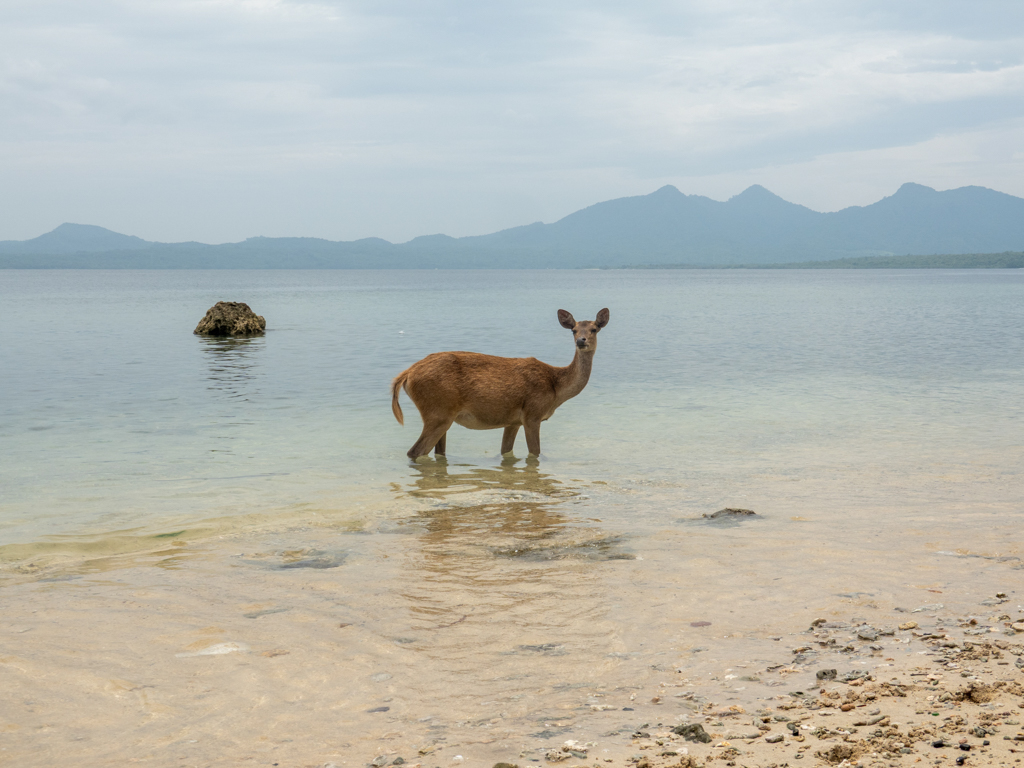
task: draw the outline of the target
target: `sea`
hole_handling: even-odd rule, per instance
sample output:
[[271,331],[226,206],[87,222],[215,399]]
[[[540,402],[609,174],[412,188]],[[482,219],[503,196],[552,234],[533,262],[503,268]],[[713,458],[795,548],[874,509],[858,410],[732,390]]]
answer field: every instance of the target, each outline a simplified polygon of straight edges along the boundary
[[[915,609],[936,601],[967,614],[983,594],[1024,589],[1024,270],[739,270],[0,271],[0,597],[20,671],[4,684],[62,716],[47,736],[23,709],[0,714],[20,729],[4,749],[27,764],[69,754],[97,766],[141,754],[215,764],[287,759],[362,765],[386,753],[446,764],[454,755],[539,760],[545,745],[593,732],[591,718],[633,716],[628,695],[674,675],[718,681],[820,615]],[[556,310],[589,320],[609,308],[588,386],[542,425],[540,459],[529,459],[521,432],[513,458],[500,456],[501,431],[450,430],[446,458],[407,459],[421,425],[415,408],[403,393],[404,427],[391,415],[390,381],[432,351],[466,350],[568,365],[575,350]],[[209,339],[191,332],[216,301],[244,301],[267,320],[264,337]],[[132,734],[114,744],[101,737],[113,730]],[[724,508],[753,512],[711,517]]]

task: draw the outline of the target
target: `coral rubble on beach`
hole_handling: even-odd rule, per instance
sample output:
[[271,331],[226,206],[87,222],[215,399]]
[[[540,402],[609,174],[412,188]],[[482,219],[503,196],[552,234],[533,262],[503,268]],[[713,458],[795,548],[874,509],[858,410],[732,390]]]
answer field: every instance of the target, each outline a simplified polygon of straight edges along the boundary
[[[557,763],[565,768],[616,765],[644,768],[694,768],[710,764],[780,768],[787,765],[898,766],[925,764],[991,766],[1021,763],[1024,751],[1024,624],[1001,612],[984,622],[972,617],[960,621],[934,614],[927,620],[905,622],[895,627],[877,627],[849,622],[816,620],[806,634],[806,643],[791,649],[791,657],[747,676],[774,687],[804,667],[818,667],[813,688],[762,697],[751,707],[719,705],[687,679],[664,683],[651,701],[658,704],[675,697],[695,705],[685,724],[639,723],[633,733],[607,733],[582,747],[574,741],[555,749],[523,751],[519,761]],[[876,661],[871,665],[849,661],[866,655]],[[609,757],[625,748],[633,754]],[[1002,595],[990,603],[1006,601]]]

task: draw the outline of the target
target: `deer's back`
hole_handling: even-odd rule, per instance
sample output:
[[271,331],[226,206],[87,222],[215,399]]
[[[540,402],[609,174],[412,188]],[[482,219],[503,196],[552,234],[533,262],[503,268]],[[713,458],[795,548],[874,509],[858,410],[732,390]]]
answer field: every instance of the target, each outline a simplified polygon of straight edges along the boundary
[[519,420],[517,413],[532,403],[536,405],[554,397],[556,380],[554,367],[532,358],[506,358],[469,352],[442,352],[429,355],[411,366],[405,373],[405,388],[410,397],[420,410],[437,408],[457,412],[472,412],[476,417],[496,426]]

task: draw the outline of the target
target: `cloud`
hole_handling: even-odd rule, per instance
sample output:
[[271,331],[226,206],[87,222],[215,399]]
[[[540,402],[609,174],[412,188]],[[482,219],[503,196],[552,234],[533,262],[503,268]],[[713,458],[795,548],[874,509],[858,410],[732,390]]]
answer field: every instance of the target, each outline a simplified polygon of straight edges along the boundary
[[461,236],[559,216],[601,199],[650,191],[662,182],[705,195],[729,182],[766,184],[783,177],[791,198],[860,202],[939,167],[950,186],[1002,183],[1002,191],[1024,195],[1024,182],[982,159],[970,160],[979,135],[1000,135],[1005,144],[1024,116],[1024,7],[1018,2],[754,2],[593,2],[481,4],[449,0],[418,2],[287,2],[283,0],[167,0],[142,3],[8,0],[0,14],[0,170],[9,181],[0,199],[11,216],[1,237],[31,237],[64,220],[88,221],[153,239],[229,240],[257,234],[305,234],[338,239],[377,235],[399,240],[438,230]]

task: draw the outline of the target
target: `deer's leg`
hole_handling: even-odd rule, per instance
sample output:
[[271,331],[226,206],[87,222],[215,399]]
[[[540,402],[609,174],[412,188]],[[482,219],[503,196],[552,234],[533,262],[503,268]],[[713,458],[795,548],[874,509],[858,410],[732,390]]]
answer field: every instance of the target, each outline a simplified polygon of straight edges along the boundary
[[540,456],[540,421],[523,424],[529,454],[535,456]]
[[452,422],[451,420],[425,422],[421,435],[407,453],[408,457],[414,460],[420,456],[427,455],[438,443],[445,435]]
[[445,455],[446,449],[446,442],[447,430],[435,444],[434,449],[435,456],[441,456]]
[[504,430],[501,445],[501,454],[504,455],[512,453],[517,435],[520,428],[519,424],[505,427]]

